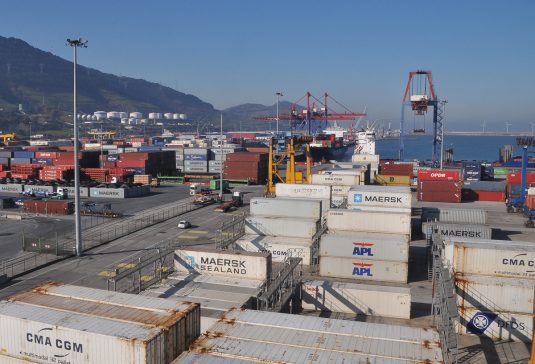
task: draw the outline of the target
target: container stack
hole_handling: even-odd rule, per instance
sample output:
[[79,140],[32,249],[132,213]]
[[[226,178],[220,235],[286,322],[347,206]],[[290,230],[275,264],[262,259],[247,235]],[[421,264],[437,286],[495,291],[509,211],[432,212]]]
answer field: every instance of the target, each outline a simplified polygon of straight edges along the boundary
[[57,363],[169,363],[185,351],[200,334],[200,312],[199,305],[194,303],[184,303],[170,299],[156,298],[53,283],[46,283],[29,291],[17,294],[0,303],[0,327],[2,327],[2,356],[38,362],[46,362],[48,358],[59,358]]
[[533,300],[535,292],[535,273],[532,267],[535,257],[535,244],[530,242],[491,240],[481,240],[450,238],[445,240],[444,261],[451,266],[455,277],[457,299],[461,321],[457,325],[457,331],[461,334],[474,334],[488,337],[494,340],[510,340],[527,342],[531,341],[533,332],[533,322],[532,318],[534,313]]
[[245,229],[246,235],[236,242],[241,248],[247,251],[269,251],[272,255],[273,261],[280,262],[290,256],[303,258],[303,265],[310,265],[312,260],[317,254],[313,238],[319,230],[322,213],[321,202],[317,200],[310,200],[279,197],[275,198],[252,198],[250,204],[250,216],[246,218]]
[[353,163],[357,163],[362,164],[360,163],[368,164],[370,165],[369,169],[370,173],[370,183],[373,183],[375,179],[379,172],[380,156],[377,154],[372,155],[370,154],[353,154],[351,160]]
[[503,181],[482,181],[478,180],[466,181],[463,183],[462,196],[463,201],[484,201],[505,202],[506,194],[506,183]]
[[275,186],[276,190],[274,194],[278,197],[300,199],[305,199],[319,201],[321,202],[322,218],[325,218],[327,212],[331,206],[333,186],[306,184],[292,184],[280,183]]
[[335,170],[323,171],[318,174],[313,174],[311,177],[311,181],[313,185],[331,186],[332,190],[331,201],[331,206],[336,207],[344,207],[347,202],[347,194],[352,186],[363,184],[365,183],[363,178],[364,171],[359,169],[344,169],[340,170]]
[[[381,162],[380,167],[380,176],[378,180],[383,185],[395,185],[406,186],[410,185],[410,181],[412,181],[413,175],[414,163],[405,163],[390,161],[392,162]],[[395,184],[389,183],[391,180],[398,183]]]
[[424,208],[422,214],[422,233],[425,239],[431,233],[438,233],[444,238],[459,238],[484,239],[488,240],[492,238],[492,229],[487,224],[487,213],[485,210],[473,209]]
[[[510,199],[515,198],[520,196],[521,190],[521,173],[513,172],[506,175],[506,198],[510,200]],[[526,173],[526,180],[527,186],[535,184],[535,173]]]
[[418,201],[437,202],[441,202],[460,203],[462,198],[462,183],[459,178],[459,171],[435,170],[428,170],[430,171],[418,170],[417,195]]
[[184,148],[184,173],[207,173],[208,171],[209,149],[205,148]]
[[268,153],[263,153],[240,152],[236,153],[227,154],[224,166],[224,179],[249,181],[256,184],[261,184],[265,183],[267,179],[268,159]]

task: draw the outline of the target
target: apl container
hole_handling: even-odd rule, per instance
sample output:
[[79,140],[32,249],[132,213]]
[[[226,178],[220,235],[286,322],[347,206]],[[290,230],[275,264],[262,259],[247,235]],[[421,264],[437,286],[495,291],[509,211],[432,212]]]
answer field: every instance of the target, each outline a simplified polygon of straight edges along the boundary
[[347,199],[348,206],[371,206],[388,207],[411,208],[412,204],[412,199],[410,187],[392,186],[393,187],[385,186],[381,186],[363,185],[365,186],[352,187],[348,194],[348,201]]
[[258,235],[281,236],[304,238],[310,238],[314,236],[318,230],[319,224],[317,219],[290,218],[280,217],[270,217],[252,216],[245,219],[245,233],[248,234]]
[[329,230],[334,231],[342,230],[349,231],[397,234],[410,235],[411,231],[411,215],[404,213],[378,212],[369,211],[347,210],[336,209],[338,210],[331,210],[327,212],[327,226]]
[[250,216],[274,216],[296,218],[306,218],[319,220],[321,216],[321,202],[317,200],[305,199],[295,199],[276,197],[278,198],[268,198],[257,197],[251,198],[250,205]]
[[409,286],[402,287],[385,285],[346,283],[331,281],[325,281],[316,280],[312,281],[304,281],[302,287],[302,308],[306,310],[311,310],[382,316],[406,319],[410,319],[411,296]]
[[177,271],[201,274],[232,276],[243,278],[260,279],[266,279],[270,276],[271,270],[271,254],[266,252],[225,251],[216,250],[211,248],[193,247],[186,247],[175,250],[175,268]]
[[302,265],[311,265],[311,260],[313,253],[313,243],[310,239],[296,238],[255,235],[245,235],[236,241],[236,244],[245,251],[254,252],[267,252],[271,253],[273,262],[283,262],[288,257],[295,257],[302,258]]
[[428,235],[428,232],[435,233],[439,233],[443,237],[461,238],[480,239],[485,239],[487,240],[492,239],[492,228],[485,225],[474,225],[454,224],[450,224],[438,222],[422,222],[422,233],[425,239]]
[[383,260],[408,262],[409,239],[408,235],[390,234],[354,233],[345,233],[331,233],[322,235],[320,242],[320,248],[319,253],[320,257],[326,256],[374,260]]
[[331,186],[323,186],[308,184],[293,184],[279,183],[275,185],[276,191],[276,197],[293,197],[304,198],[325,199],[330,200],[331,196]]
[[359,185],[361,181],[360,176],[346,175],[326,175],[314,174],[311,176],[312,184],[316,185],[337,186],[350,186]]
[[385,261],[334,257],[326,256],[321,256],[319,263],[319,273],[321,276],[337,278],[350,278],[362,280],[376,281],[395,282],[407,283],[408,275],[408,263],[404,262]]

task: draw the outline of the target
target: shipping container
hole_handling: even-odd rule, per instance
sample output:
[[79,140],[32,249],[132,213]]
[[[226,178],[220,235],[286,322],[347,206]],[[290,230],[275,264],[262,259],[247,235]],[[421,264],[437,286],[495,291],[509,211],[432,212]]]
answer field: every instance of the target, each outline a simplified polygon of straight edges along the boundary
[[267,279],[271,273],[271,254],[266,252],[223,251],[209,248],[199,247],[186,247],[175,250],[175,269],[178,271],[201,274],[232,276],[244,278],[259,279]]
[[370,163],[379,164],[380,160],[380,156],[376,154],[375,155],[363,154],[353,154],[350,162],[359,163],[365,162]]
[[311,239],[266,236],[258,235],[245,235],[234,243],[247,252],[262,252],[266,251],[272,254],[272,262],[283,262],[288,257],[295,257],[302,258],[302,265],[311,265],[311,259],[313,255],[313,243]]
[[408,262],[409,240],[409,235],[392,234],[352,233],[344,232],[346,233],[331,233],[322,235],[320,241],[319,253],[320,257],[327,256],[349,258],[359,258],[371,260],[386,260],[393,261]]
[[293,199],[277,197],[278,198],[268,198],[256,197],[250,199],[250,216],[266,216],[281,217],[314,219],[319,220],[321,217],[321,202],[316,200],[306,199]]
[[366,232],[410,235],[411,229],[411,215],[403,213],[380,212],[351,210],[339,210],[331,210],[327,212],[327,226],[330,231],[336,231],[340,230]]
[[55,186],[34,185],[24,185],[24,191],[27,192],[37,193],[41,192],[42,193],[51,194],[55,192]]
[[21,184],[0,184],[0,193],[13,193],[18,194],[22,192],[23,192],[23,185]]
[[74,203],[66,201],[58,200],[38,200],[31,199],[27,200],[24,200],[24,211],[29,213],[46,214],[53,214],[66,215],[74,213]]
[[[75,187],[58,187],[63,189],[66,190],[68,198],[70,198],[74,199],[75,193]],[[79,187],[80,195],[81,198],[85,198],[89,197],[89,188],[85,187]]]
[[428,237],[428,233],[439,233],[443,237],[463,238],[478,239],[483,239],[488,240],[492,239],[492,228],[488,226],[484,225],[451,224],[439,222],[422,222],[422,233],[425,239]]
[[374,179],[377,184],[387,186],[410,186],[411,184],[411,180],[412,180],[410,176],[389,175],[383,174],[377,174]]
[[225,314],[209,331],[192,345],[190,351],[210,357],[222,357],[233,363],[237,360],[251,360],[257,363],[301,363],[305,362],[324,363],[382,363],[399,364],[412,362],[434,364],[443,363],[441,344],[437,330],[429,328],[424,329],[413,327],[331,319],[258,311],[234,309]]
[[445,238],[444,259],[453,269],[456,273],[484,275],[515,278],[530,279],[535,279],[535,243],[531,242],[510,241],[500,240],[485,240]]
[[350,186],[359,185],[361,180],[360,176],[346,175],[326,175],[314,174],[310,177],[313,185],[317,185],[334,186],[332,185],[341,186]]
[[494,277],[475,275],[458,275],[455,279],[458,306],[462,308],[473,308],[481,310],[491,310],[494,312],[512,312],[528,314],[532,314],[534,310],[535,284],[535,280],[511,278]]
[[373,260],[354,258],[346,258],[326,256],[322,256],[319,260],[319,275],[322,276],[336,278],[351,278],[360,280],[373,281],[396,282],[407,283],[408,275],[408,263],[404,262]]
[[352,187],[348,193],[347,200],[348,206],[371,206],[388,207],[411,208],[412,204],[412,197],[410,189],[411,188],[405,187],[374,186],[371,185],[365,186]]
[[351,314],[359,314],[406,319],[410,319],[411,307],[411,295],[409,286],[402,287],[386,285],[346,283],[331,281],[312,280],[314,281],[304,281],[302,285],[302,308],[306,310],[312,310],[332,312],[339,312]]
[[438,181],[460,181],[460,175],[459,171],[445,170],[418,170],[418,181],[425,181],[423,180],[429,181],[433,180]]
[[305,198],[324,199],[331,200],[331,186],[323,186],[308,184],[293,184],[279,183],[275,185],[276,192],[275,193],[277,197],[294,197]]
[[466,209],[438,208],[423,208],[422,221],[439,221],[443,223],[471,224],[470,225],[479,224],[483,225],[487,224],[487,211],[479,209]]
[[417,191],[417,197],[418,201],[434,202],[457,203],[461,203],[462,199],[462,195],[461,191],[457,192],[453,192],[423,191]]
[[495,341],[510,341],[531,342],[533,333],[533,319],[531,314],[528,315],[524,314],[496,312],[486,310],[483,311],[467,308],[469,309],[459,309],[461,322],[456,322],[456,329],[459,334],[464,335],[474,335],[487,337]]
[[352,186],[331,186],[332,188],[332,195],[335,196],[342,196],[346,198],[347,200],[347,196]]
[[464,182],[458,181],[417,181],[417,188],[418,192],[451,192],[460,193]]
[[295,218],[279,217],[252,216],[245,219],[245,233],[255,235],[281,236],[303,238],[311,238],[316,234],[319,228],[319,224],[318,219]]

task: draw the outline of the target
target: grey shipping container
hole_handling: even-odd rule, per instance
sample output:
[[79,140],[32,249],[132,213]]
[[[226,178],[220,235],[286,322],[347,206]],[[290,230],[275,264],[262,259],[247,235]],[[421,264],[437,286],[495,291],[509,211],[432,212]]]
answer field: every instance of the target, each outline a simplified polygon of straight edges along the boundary
[[28,185],[24,185],[24,191],[27,192],[35,192],[33,193],[40,192],[51,193],[55,192],[55,187],[53,186]]
[[[75,188],[73,187],[57,187],[59,188],[57,189],[62,188],[67,190],[67,197],[70,199],[74,199],[75,193]],[[89,197],[89,188],[85,187],[79,187],[80,195],[80,197],[85,198]]]
[[185,148],[184,151],[184,155],[208,155],[209,149],[203,148]]
[[207,167],[189,166],[191,167],[185,166],[184,170],[185,172],[194,173],[206,173],[207,171]]
[[9,158],[7,157],[0,157],[0,164],[7,166],[9,165]]
[[470,189],[477,191],[503,192],[505,192],[506,186],[506,181],[465,181],[463,184],[463,188]]
[[11,158],[11,165],[16,164],[31,164],[31,158]]
[[189,167],[207,167],[209,162],[205,161],[187,160],[184,161],[184,166]]
[[3,193],[21,193],[23,190],[23,185],[21,184],[0,184],[0,192]]
[[446,237],[470,238],[477,239],[492,239],[492,228],[485,225],[474,225],[454,224],[450,224],[438,222],[422,222],[422,234],[426,239],[429,232],[434,233],[439,233],[441,236]]
[[485,210],[475,209],[462,209],[440,208],[423,208],[422,221],[439,221],[445,223],[470,224],[479,224],[483,225],[487,224],[487,213]]
[[3,158],[11,158],[13,156],[13,152],[11,151],[0,150],[0,157]]

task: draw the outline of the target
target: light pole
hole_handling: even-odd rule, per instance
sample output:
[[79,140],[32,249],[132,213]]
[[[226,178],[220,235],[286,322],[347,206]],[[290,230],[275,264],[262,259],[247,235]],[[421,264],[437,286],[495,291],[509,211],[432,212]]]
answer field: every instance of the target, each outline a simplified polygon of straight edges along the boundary
[[276,134],[278,138],[279,130],[279,105],[280,97],[284,95],[280,92],[276,92],[277,99],[276,108]]
[[[223,116],[221,111],[220,120],[220,156],[221,160],[223,160],[222,155],[223,157]],[[220,171],[220,179],[219,183],[220,187],[219,197],[222,202],[223,198],[223,173],[224,161],[222,161]]]
[[80,202],[80,182],[78,156],[78,134],[77,111],[77,85],[76,80],[77,58],[77,48],[87,48],[87,41],[80,39],[67,39],[67,45],[72,47],[74,52],[73,65],[73,113],[74,135],[74,162],[75,192],[75,225],[76,247],[76,255],[81,256],[83,252],[82,236],[81,231]]
[[[440,167],[441,171],[443,169],[444,155],[444,137],[445,121],[445,117],[444,117],[443,116],[441,131],[441,146],[440,163]],[[443,114],[445,116],[445,111],[445,107],[448,102],[447,100],[443,100],[439,102],[442,104]]]

